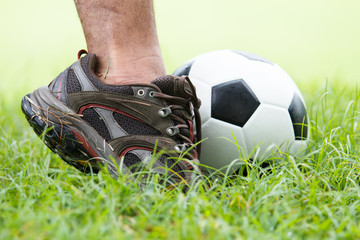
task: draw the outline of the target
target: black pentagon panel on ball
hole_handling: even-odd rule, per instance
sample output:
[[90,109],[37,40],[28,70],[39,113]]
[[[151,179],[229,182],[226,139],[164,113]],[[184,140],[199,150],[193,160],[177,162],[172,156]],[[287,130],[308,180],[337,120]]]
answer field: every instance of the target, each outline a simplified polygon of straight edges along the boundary
[[306,110],[303,102],[299,96],[295,93],[292,101],[290,105],[288,110],[293,124],[294,134],[295,136],[295,140],[306,140],[308,136],[308,120]]
[[212,87],[212,93],[211,100],[212,98],[211,111],[211,117],[220,120],[242,127],[245,125],[248,120],[260,105],[260,102],[249,86],[245,82],[243,79],[238,79],[219,84]]
[[262,57],[251,53],[239,51],[237,50],[233,50],[231,51],[237,54],[241,55],[249,59],[249,60],[258,61],[266,63],[273,65],[273,63],[266,59]]
[[194,62],[194,60],[187,62],[178,68],[174,71],[173,75],[178,76],[186,75],[188,76],[190,72],[190,70]]

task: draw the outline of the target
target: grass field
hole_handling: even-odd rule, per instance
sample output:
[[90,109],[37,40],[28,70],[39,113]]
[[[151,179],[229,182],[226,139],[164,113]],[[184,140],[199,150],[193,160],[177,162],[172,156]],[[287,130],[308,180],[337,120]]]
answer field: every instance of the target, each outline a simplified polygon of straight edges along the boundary
[[163,239],[261,239],[265,238],[288,239],[320,239],[324,238],[343,239],[351,239],[360,238],[360,188],[359,183],[360,161],[359,154],[360,128],[358,124],[360,119],[360,92],[355,85],[334,83],[321,85],[315,84],[300,86],[306,99],[311,122],[311,140],[305,155],[301,157],[287,155],[278,161],[278,165],[265,172],[256,164],[252,165],[250,173],[247,177],[230,177],[220,176],[210,179],[210,191],[190,189],[189,193],[185,195],[178,190],[165,190],[154,181],[150,181],[145,189],[140,189],[137,184],[124,178],[115,180],[105,174],[85,175],[68,166],[48,150],[32,131],[23,117],[19,106],[21,95],[28,89],[19,88],[12,94],[3,94],[0,98],[0,186],[0,239],[140,239],[144,238]]
[[[204,0],[200,1],[158,1],[157,13],[160,39],[169,73],[184,61],[202,52],[218,49],[229,48],[244,50],[262,55],[284,67],[295,79],[305,98],[311,122],[311,141],[303,157],[287,155],[277,160],[278,164],[265,171],[256,164],[249,166],[251,170],[247,177],[232,177],[220,176],[209,179],[210,191],[192,189],[185,195],[178,190],[165,190],[153,180],[144,189],[122,177],[116,180],[103,173],[96,175],[84,175],[64,163],[45,146],[29,127],[20,110],[20,101],[23,95],[48,82],[75,60],[76,51],[85,46],[72,1],[36,1],[22,2],[21,9],[16,1],[1,1],[0,16],[2,27],[0,73],[0,239],[244,239],[360,239],[360,86],[355,83],[359,80],[358,68],[360,28],[356,25],[359,21],[358,1],[350,0],[345,3],[336,0],[306,1],[297,4],[284,0],[244,2],[234,0],[221,4]],[[188,13],[186,17],[174,16],[173,8]],[[206,11],[201,11],[204,4],[208,4]]]

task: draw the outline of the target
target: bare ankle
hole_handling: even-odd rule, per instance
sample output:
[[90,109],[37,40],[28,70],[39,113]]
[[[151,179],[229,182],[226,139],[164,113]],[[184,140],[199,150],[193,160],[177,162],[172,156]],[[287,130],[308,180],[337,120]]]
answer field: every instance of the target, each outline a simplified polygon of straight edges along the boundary
[[97,63],[95,67],[95,71],[101,81],[107,84],[111,84],[115,85],[131,83],[148,83],[158,77],[166,74],[165,68],[163,62],[161,55],[156,54],[138,55],[135,54],[131,56],[115,54],[107,54],[106,55],[96,54],[98,56]]

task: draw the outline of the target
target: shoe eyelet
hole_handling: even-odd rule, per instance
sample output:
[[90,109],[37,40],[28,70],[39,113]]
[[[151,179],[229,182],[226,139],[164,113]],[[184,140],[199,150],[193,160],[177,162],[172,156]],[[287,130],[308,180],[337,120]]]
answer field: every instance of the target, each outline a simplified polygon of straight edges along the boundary
[[186,150],[186,146],[183,144],[178,144],[174,146],[174,150],[179,153],[180,153]]
[[172,112],[170,108],[168,107],[164,107],[166,108],[162,108],[158,111],[158,115],[163,118],[171,114]]
[[174,136],[178,134],[179,132],[179,128],[175,126],[174,127],[170,127],[166,129],[166,133],[170,136]]
[[149,93],[149,97],[153,98],[154,96],[153,97],[154,91],[150,91]]
[[137,92],[137,93],[139,96],[143,96],[145,93],[146,92],[142,89],[139,89]]

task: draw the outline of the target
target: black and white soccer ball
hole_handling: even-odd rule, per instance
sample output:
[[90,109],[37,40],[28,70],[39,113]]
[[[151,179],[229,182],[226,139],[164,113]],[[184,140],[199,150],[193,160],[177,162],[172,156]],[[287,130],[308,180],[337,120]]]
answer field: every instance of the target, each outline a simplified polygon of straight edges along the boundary
[[202,129],[203,139],[208,138],[202,144],[201,163],[208,166],[225,171],[228,165],[232,165],[232,170],[237,171],[243,159],[253,159],[263,160],[276,152],[287,152],[293,154],[297,154],[307,146],[309,135],[308,118],[304,101],[298,88],[290,76],[277,65],[259,56],[250,53],[232,50],[221,50],[200,55],[188,61],[175,71],[174,75],[188,75],[196,88],[198,96],[202,102],[200,110],[202,121]]

